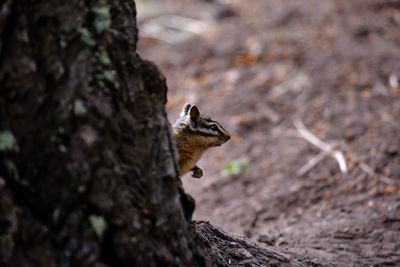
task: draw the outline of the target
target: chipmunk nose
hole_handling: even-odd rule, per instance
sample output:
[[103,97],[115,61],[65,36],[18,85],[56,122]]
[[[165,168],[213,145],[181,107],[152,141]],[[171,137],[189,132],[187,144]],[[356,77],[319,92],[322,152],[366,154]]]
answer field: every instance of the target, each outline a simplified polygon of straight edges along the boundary
[[225,139],[224,137],[225,141],[226,142],[231,139],[231,136],[229,135],[225,135]]

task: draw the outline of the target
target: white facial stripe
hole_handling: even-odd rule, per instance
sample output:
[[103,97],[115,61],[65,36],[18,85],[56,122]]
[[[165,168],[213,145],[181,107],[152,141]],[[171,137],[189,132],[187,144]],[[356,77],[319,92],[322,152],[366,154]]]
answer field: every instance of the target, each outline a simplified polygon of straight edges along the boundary
[[205,128],[199,128],[198,127],[197,132],[200,132],[208,135],[219,136],[219,133],[215,131],[209,130]]
[[208,126],[214,125],[213,124],[217,126],[219,131],[221,131],[223,133],[228,135],[229,134],[221,125],[216,122],[208,122],[207,125]]
[[221,130],[221,126],[216,122],[212,121],[213,122],[206,122],[206,124],[208,127],[212,125],[216,125],[218,128],[219,129]]
[[[197,132],[206,134],[211,136],[217,136],[217,137],[221,135],[221,133],[225,135],[229,135],[229,133],[218,123],[214,121],[208,121],[210,122],[204,121],[204,122],[207,127],[200,127],[202,128],[197,127],[193,127],[193,125],[189,115],[185,115],[187,116],[184,116],[184,122],[193,132]],[[208,127],[212,125],[216,125],[218,129],[218,131],[214,131],[207,128]]]
[[217,136],[222,135],[229,135],[229,133],[218,123],[214,121],[210,122],[208,122],[206,123],[208,127],[212,125],[216,125],[218,129],[218,131],[215,131],[209,130],[207,131],[214,133],[212,134]]

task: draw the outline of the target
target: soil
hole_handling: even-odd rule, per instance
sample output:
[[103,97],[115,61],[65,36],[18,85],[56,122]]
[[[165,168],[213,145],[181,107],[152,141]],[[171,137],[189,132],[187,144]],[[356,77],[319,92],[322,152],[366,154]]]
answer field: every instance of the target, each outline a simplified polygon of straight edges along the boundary
[[[185,101],[198,105],[200,111],[221,122],[232,133],[233,139],[221,147],[206,153],[198,165],[203,169],[204,175],[199,181],[188,176],[183,177],[185,189],[196,199],[195,219],[209,221],[227,231],[242,235],[297,256],[302,262],[312,266],[400,266],[400,1],[392,0],[288,0],[284,1],[260,0],[245,1],[233,0],[224,5],[216,1],[170,0],[166,1],[145,1],[138,9],[141,34],[138,53],[157,64],[167,78],[169,92],[167,105],[170,121],[174,121]],[[292,122],[299,118],[314,135],[343,153],[349,170],[343,174],[334,157],[328,156],[303,175],[298,174],[298,170],[322,151],[300,137]],[[149,37],[148,27],[161,17],[172,19],[173,14],[201,21],[202,30],[183,39],[171,38],[185,31],[163,29],[168,39],[161,40],[164,35]],[[227,166],[228,162],[239,170],[236,174]]]

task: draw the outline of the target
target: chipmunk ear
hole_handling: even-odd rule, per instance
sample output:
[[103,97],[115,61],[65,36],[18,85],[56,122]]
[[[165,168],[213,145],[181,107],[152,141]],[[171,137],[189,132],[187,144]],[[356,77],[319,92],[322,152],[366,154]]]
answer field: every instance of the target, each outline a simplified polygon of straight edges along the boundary
[[180,114],[180,117],[184,117],[184,116],[188,115],[189,110],[192,105],[187,103],[183,106],[183,108]]
[[195,123],[197,123],[199,119],[200,115],[200,112],[198,108],[196,108],[198,107],[194,105],[190,107],[189,111],[190,119]]

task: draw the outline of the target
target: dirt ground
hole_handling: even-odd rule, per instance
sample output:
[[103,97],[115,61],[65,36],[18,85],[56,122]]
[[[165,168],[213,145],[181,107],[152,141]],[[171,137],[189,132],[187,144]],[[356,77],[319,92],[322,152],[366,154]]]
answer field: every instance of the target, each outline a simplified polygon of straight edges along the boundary
[[[295,255],[309,266],[400,266],[400,0],[291,0],[279,1],[273,0],[229,1],[224,5],[217,1],[169,0],[165,1],[139,1],[139,18],[142,35],[139,50],[142,56],[155,62],[166,76],[169,89],[168,111],[172,123],[185,102],[197,104],[202,112],[221,122],[233,135],[233,139],[223,146],[207,153],[198,165],[203,168],[204,176],[199,181],[188,176],[183,177],[185,189],[196,198],[195,220],[207,220],[227,231],[237,233]],[[349,171],[342,173],[336,160],[329,155],[302,176],[297,171],[322,151],[300,137],[292,121],[299,118],[312,133],[344,154]],[[173,14],[196,20],[181,21]],[[188,34],[183,28],[188,25],[195,34]],[[168,27],[160,18],[175,22]],[[154,34],[157,23],[165,28]]]

